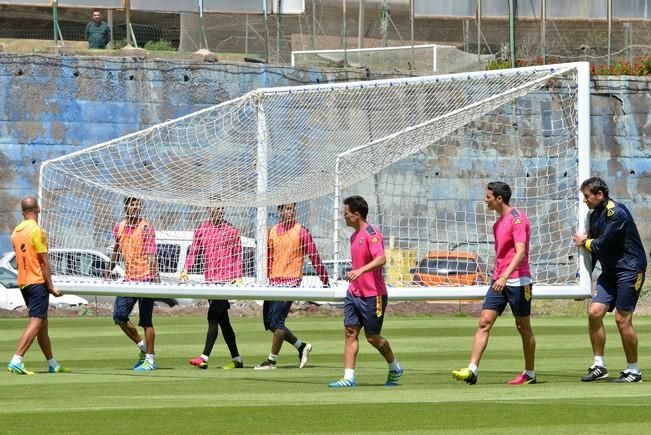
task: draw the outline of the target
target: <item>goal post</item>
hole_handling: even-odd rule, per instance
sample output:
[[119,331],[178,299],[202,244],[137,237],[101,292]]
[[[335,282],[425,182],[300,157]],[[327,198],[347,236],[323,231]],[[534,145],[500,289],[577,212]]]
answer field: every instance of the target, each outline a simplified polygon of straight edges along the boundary
[[291,65],[296,68],[317,67],[340,67],[346,65],[371,69],[375,71],[409,72],[423,74],[446,74],[480,70],[485,68],[489,62],[495,60],[495,55],[481,55],[479,59],[476,54],[467,53],[453,46],[434,44],[423,44],[423,45],[341,49],[303,50],[291,51]]
[[[74,294],[282,300],[343,300],[347,285],[342,279],[350,268],[349,239],[352,232],[342,219],[343,199],[352,194],[364,196],[370,205],[369,222],[378,226],[384,235],[387,260],[384,272],[391,300],[477,299],[485,296],[494,260],[492,226],[497,217],[483,206],[484,189],[489,181],[506,181],[513,189],[512,205],[527,214],[532,222],[531,259],[535,298],[578,298],[590,296],[591,282],[585,253],[571,244],[572,233],[585,230],[587,209],[578,196],[580,183],[590,176],[589,69],[587,62],[505,70],[361,82],[260,89],[230,101],[102,144],[45,162],[41,167],[39,191],[43,226],[50,237],[50,246],[63,254],[52,260],[57,288]],[[152,228],[159,273],[161,283],[133,282],[133,267],[123,262],[127,275],[103,279],[115,237],[137,237],[141,220]],[[138,198],[137,217],[128,217],[125,198]],[[180,282],[180,272],[186,268],[191,281]],[[330,286],[321,284],[327,272]],[[75,254],[83,248],[85,257]]]

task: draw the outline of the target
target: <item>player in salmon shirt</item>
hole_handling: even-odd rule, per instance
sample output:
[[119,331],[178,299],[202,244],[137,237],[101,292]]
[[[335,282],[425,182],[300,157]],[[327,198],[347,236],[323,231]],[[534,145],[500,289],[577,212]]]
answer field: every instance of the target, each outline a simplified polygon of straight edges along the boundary
[[346,280],[350,282],[344,304],[345,345],[344,352],[344,377],[328,385],[333,388],[356,387],[355,370],[356,359],[359,349],[359,333],[363,326],[367,340],[387,361],[389,371],[385,387],[397,386],[399,380],[403,374],[403,370],[395,357],[388,340],[380,335],[383,324],[388,297],[383,275],[383,267],[386,262],[383,237],[379,229],[367,222],[368,205],[365,199],[360,196],[351,196],[344,200],[344,217],[347,225],[356,230],[350,238],[351,250],[352,270],[346,274]]
[[[268,244],[268,273],[271,286],[298,287],[302,281],[304,259],[307,254],[324,286],[330,285],[327,270],[320,257],[310,232],[296,221],[295,212],[296,208],[295,203],[279,205],[280,222],[269,231]],[[285,325],[285,321],[289,313],[292,301],[265,301],[263,305],[263,317],[265,329],[273,332],[271,351],[266,360],[253,368],[257,370],[275,369],[277,360],[283,341],[290,343],[298,350],[299,368],[304,368],[307,364],[312,345],[297,338]]]
[[[197,258],[202,257],[205,281],[214,284],[229,284],[242,279],[243,274],[242,247],[240,231],[225,220],[223,207],[208,208],[210,219],[200,225],[194,234],[192,244],[181,275],[183,281],[188,280],[187,271],[197,266]],[[208,360],[218,335],[219,328],[221,328],[224,340],[230,352],[232,360],[222,368],[226,369],[243,368],[243,362],[238,351],[235,334],[231,325],[228,313],[230,305],[228,300],[209,300],[209,307],[207,316],[208,328],[203,353],[199,356],[188,361],[191,365],[203,369],[208,368]]]
[[[108,270],[105,273],[105,278],[109,278],[120,254],[125,264],[125,280],[135,282],[160,282],[156,256],[155,230],[146,220],[141,217],[142,202],[139,198],[127,197],[124,201],[125,218],[115,226],[114,231],[115,242]],[[154,298],[136,297],[124,297],[118,296],[115,300],[113,315],[114,322],[119,325],[123,332],[140,348],[140,356],[133,369],[137,371],[152,371],[158,368],[154,361],[155,353],[154,349],[155,333],[152,320],[154,303]],[[139,306],[139,324],[144,330],[145,339],[143,340],[134,325],[130,322],[129,316],[137,302]]]
[[473,386],[478,380],[478,365],[487,345],[491,328],[508,303],[515,318],[516,326],[522,340],[525,364],[524,371],[507,383],[513,385],[536,384],[536,375],[534,369],[536,341],[530,322],[531,302],[531,290],[532,282],[528,259],[530,244],[530,225],[528,217],[521,211],[510,206],[511,190],[507,184],[497,181],[488,184],[485,193],[485,200],[488,210],[494,210],[499,216],[493,227],[496,254],[494,271],[491,285],[487,292],[480,316],[479,323],[474,337],[470,362],[467,368],[452,371],[453,377]]
[[67,371],[53,357],[49,334],[47,314],[49,306],[49,294],[56,296],[61,296],[60,292],[54,288],[51,277],[51,270],[48,255],[48,241],[45,233],[38,224],[40,209],[35,197],[29,196],[21,199],[21,208],[24,219],[15,229],[11,237],[12,245],[15,250],[18,273],[17,282],[27,307],[30,320],[19,341],[16,352],[7,366],[9,372],[17,374],[29,375],[34,374],[25,368],[23,357],[36,338],[42,352],[48,361],[49,373],[63,373]]

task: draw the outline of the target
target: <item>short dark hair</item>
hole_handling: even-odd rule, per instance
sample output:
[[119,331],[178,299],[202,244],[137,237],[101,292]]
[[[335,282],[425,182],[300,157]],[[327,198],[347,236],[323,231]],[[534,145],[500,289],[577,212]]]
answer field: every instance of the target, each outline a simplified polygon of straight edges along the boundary
[[290,203],[287,203],[278,205],[278,207],[277,207],[279,211],[283,209],[287,206],[291,205],[295,207],[296,207],[296,203],[294,202]]
[[596,194],[601,191],[607,199],[609,196],[609,189],[607,185],[603,179],[599,177],[590,177],[583,182],[580,189],[582,193],[585,190],[589,190],[591,194]]
[[364,198],[358,195],[354,195],[344,199],[343,203],[348,206],[350,211],[354,213],[359,213],[362,218],[366,220],[368,213],[369,208],[368,204]]
[[493,182],[489,182],[487,186],[487,190],[491,191],[495,198],[502,197],[503,202],[508,205],[511,198],[512,193],[511,189],[508,184],[500,181]]
[[141,202],[140,198],[131,196],[127,196],[124,200],[124,206],[130,205],[132,202],[136,201]]

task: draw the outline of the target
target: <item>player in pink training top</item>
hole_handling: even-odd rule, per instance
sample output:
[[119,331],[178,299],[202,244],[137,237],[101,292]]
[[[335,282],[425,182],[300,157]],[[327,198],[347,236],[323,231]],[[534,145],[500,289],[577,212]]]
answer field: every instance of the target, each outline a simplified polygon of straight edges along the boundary
[[524,371],[507,383],[514,385],[530,384],[537,383],[534,368],[536,342],[530,322],[532,280],[528,262],[528,256],[530,241],[530,224],[527,216],[509,205],[511,190],[507,184],[499,181],[488,183],[485,194],[485,201],[488,209],[495,211],[499,216],[493,227],[496,255],[494,271],[491,285],[488,289],[473,342],[470,362],[467,368],[455,370],[451,373],[455,379],[464,381],[471,385],[477,382],[478,365],[488,342],[490,330],[508,303],[515,318],[516,327],[522,338],[525,366]]
[[[230,284],[243,277],[242,250],[240,231],[228,223],[224,218],[224,207],[208,208],[210,218],[195,231],[192,244],[181,275],[182,280],[188,280],[187,271],[197,267],[197,263],[202,263],[205,281],[209,283],[222,284]],[[229,319],[228,311],[230,304],[228,300],[210,300],[207,317],[208,327],[203,353],[199,356],[188,361],[191,365],[204,369],[208,368],[208,360],[218,335],[219,326],[230,353],[232,360],[222,368],[226,369],[243,368],[243,362],[239,354],[236,341],[236,337]],[[202,261],[195,261],[201,255]]]
[[344,377],[329,384],[329,387],[337,388],[356,387],[355,368],[356,358],[359,348],[359,332],[363,326],[367,341],[380,352],[390,366],[385,386],[396,386],[404,371],[395,358],[389,342],[380,334],[382,328],[388,297],[383,275],[383,267],[386,261],[383,237],[378,228],[367,223],[368,203],[360,196],[351,196],[344,200],[344,217],[347,225],[355,229],[351,239],[351,248],[352,270],[346,274],[346,279],[350,282],[345,300],[344,311],[345,340],[344,357]]

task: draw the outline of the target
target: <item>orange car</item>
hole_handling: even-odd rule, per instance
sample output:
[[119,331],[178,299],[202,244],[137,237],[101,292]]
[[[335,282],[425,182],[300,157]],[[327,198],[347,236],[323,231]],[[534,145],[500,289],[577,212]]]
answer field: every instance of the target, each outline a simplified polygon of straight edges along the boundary
[[430,251],[420,262],[416,268],[409,270],[413,275],[413,283],[417,285],[430,286],[458,286],[481,285],[489,283],[489,277],[484,269],[483,262],[477,253],[464,251]]

